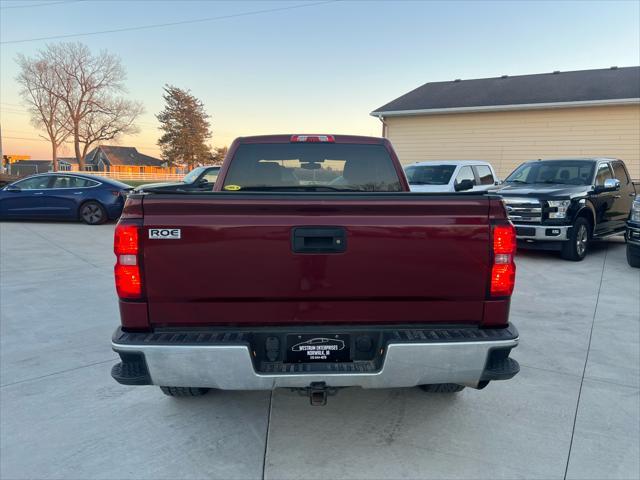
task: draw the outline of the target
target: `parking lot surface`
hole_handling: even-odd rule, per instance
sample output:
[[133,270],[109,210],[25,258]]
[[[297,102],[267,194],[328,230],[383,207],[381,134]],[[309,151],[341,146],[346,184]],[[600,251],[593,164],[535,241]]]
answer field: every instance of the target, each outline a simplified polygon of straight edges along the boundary
[[197,399],[173,399],[162,395],[157,387],[126,387],[113,382],[109,372],[117,357],[110,349],[110,337],[119,320],[113,280],[112,225],[93,227],[69,223],[0,223],[0,348],[0,478],[86,479],[101,478],[319,478],[594,478],[640,478],[640,270],[627,266],[622,238],[597,244],[584,262],[564,262],[555,254],[522,251],[517,256],[518,276],[510,317],[520,331],[521,343],[512,356],[521,362],[521,373],[508,382],[494,382],[482,391],[467,389],[455,396],[427,394],[418,389],[380,390],[344,389],[324,407],[311,407],[307,399],[284,389],[272,392],[214,392]]

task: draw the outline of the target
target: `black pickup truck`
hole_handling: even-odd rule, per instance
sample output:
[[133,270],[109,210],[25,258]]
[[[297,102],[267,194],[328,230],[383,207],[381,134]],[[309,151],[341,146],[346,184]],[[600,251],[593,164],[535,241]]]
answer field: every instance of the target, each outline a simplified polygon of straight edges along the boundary
[[629,265],[633,267],[640,268],[640,195],[634,201],[632,207],[627,223],[626,237],[627,243],[627,260]]
[[503,197],[510,220],[515,224],[519,247],[561,251],[562,257],[568,260],[579,261],[585,258],[590,241],[625,232],[627,220],[636,192],[625,165],[621,160],[610,158],[585,158],[580,159],[540,160],[523,163],[507,177],[498,192]]
[[199,191],[204,192],[212,190],[220,170],[220,166],[200,166],[187,173],[182,181],[174,182],[169,182],[146,184],[141,185],[136,188],[137,191],[146,191],[151,189],[155,192],[194,192]]

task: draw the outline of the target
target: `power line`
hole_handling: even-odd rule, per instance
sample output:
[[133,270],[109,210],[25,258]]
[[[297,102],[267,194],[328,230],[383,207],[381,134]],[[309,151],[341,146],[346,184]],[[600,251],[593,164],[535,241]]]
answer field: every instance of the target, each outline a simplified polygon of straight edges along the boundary
[[19,5],[15,5],[0,7],[0,10],[16,9],[20,9],[38,7],[43,7],[64,4],[81,2],[87,0],[63,0],[61,1],[57,1],[42,3],[35,4]]
[[105,34],[151,29],[213,21],[240,17],[302,8],[316,6],[336,2],[341,0],[327,0],[325,1],[266,9],[219,16],[165,23],[145,25],[98,31],[70,34],[58,35],[17,40],[2,41],[0,44],[4,45],[9,44],[14,44],[38,41],[58,39]]
[[26,111],[21,111],[10,109],[2,108],[1,110],[0,108],[0,113],[6,114],[25,115],[31,115]]
[[7,136],[3,136],[4,139],[21,140],[29,141],[33,141],[44,142],[49,143],[49,140],[41,139],[42,138],[25,137]]

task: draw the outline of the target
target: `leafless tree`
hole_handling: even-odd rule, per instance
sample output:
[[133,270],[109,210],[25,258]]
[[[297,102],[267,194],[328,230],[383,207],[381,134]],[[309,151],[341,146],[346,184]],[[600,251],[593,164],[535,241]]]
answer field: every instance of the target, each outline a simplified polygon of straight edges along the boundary
[[124,99],[121,94],[125,93],[124,82],[126,74],[119,57],[104,51],[94,55],[86,45],[78,42],[49,45],[38,53],[34,59],[24,59],[30,62],[39,63],[45,66],[52,77],[52,87],[49,93],[57,98],[65,113],[60,116],[60,124],[70,133],[80,170],[84,169],[86,156],[90,146],[99,142],[114,139],[121,135],[138,132],[134,122],[143,111],[142,104]]
[[143,113],[143,108],[141,104],[121,98],[109,98],[98,101],[100,108],[94,108],[85,116],[79,124],[78,132],[79,144],[81,147],[81,158],[84,160],[92,145],[115,139],[123,133],[131,134],[139,132],[134,123],[137,117]]
[[54,172],[58,170],[58,149],[70,135],[68,120],[65,107],[59,97],[54,93],[57,89],[57,78],[53,73],[51,66],[43,59],[30,59],[19,53],[16,60],[19,67],[19,73],[17,77],[17,81],[21,87],[20,93],[23,99],[27,103],[31,116],[31,123],[38,129],[46,131],[46,136],[40,135],[50,141],[52,152],[52,163]]

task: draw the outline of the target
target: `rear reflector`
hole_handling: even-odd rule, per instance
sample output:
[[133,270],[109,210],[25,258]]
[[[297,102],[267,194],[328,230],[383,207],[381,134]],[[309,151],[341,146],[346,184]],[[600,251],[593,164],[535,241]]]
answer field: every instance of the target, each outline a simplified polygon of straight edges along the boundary
[[517,244],[515,228],[510,224],[505,225],[496,225],[492,227],[493,239],[493,263],[491,272],[490,287],[490,294],[494,297],[502,297],[511,295],[515,285],[515,266],[514,259]]
[[331,135],[293,135],[290,140],[292,142],[298,142],[317,143],[322,142],[335,143],[335,138]]
[[114,235],[114,251],[117,259],[114,269],[116,289],[119,297],[126,299],[137,299],[142,297],[142,284],[138,259],[139,249],[139,243],[138,226],[133,224],[125,224],[119,223],[116,227]]

